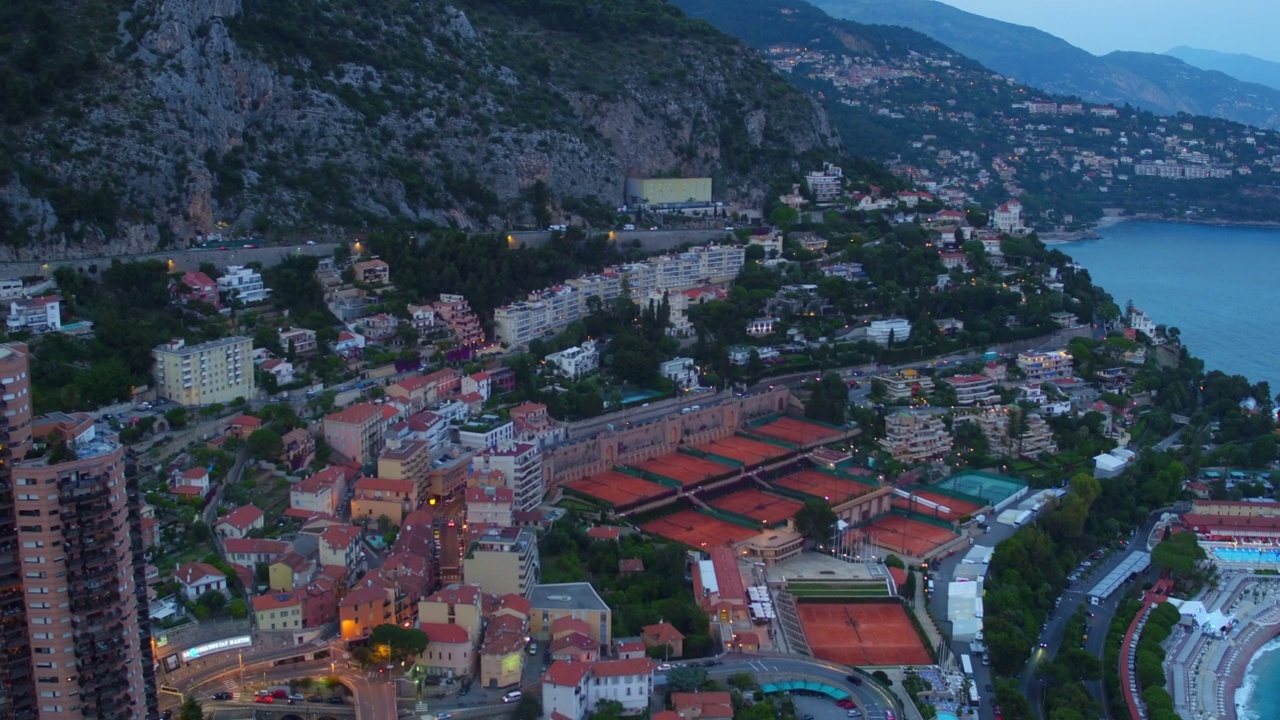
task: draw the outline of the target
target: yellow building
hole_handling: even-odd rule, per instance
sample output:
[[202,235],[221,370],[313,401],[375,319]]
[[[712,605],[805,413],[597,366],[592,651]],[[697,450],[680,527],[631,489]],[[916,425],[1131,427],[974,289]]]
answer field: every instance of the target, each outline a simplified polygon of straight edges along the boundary
[[428,474],[431,464],[430,444],[426,441],[404,440],[388,440],[378,459],[378,477],[397,480],[409,480],[416,484],[413,503],[414,508],[426,501]]
[[635,205],[642,204],[655,205],[689,203],[710,203],[712,196],[712,178],[639,178],[629,177],[626,181],[626,203]]
[[530,587],[536,584],[540,577],[539,558],[535,532],[530,528],[505,527],[489,529],[472,543],[463,561],[463,578],[467,583],[481,587],[486,592],[502,595],[508,594],[527,595]]
[[233,336],[188,347],[183,339],[175,339],[154,349],[152,354],[155,362],[154,372],[158,396],[184,406],[192,407],[217,403],[228,404],[239,398],[246,400],[252,399],[256,393],[252,352],[252,341],[249,337]]
[[482,620],[482,594],[480,588],[473,585],[463,585],[453,584],[419,601],[418,608],[418,623],[432,623],[457,625],[463,628],[474,642],[479,640]]
[[521,680],[526,655],[525,650],[526,624],[517,617],[509,615],[500,615],[492,618],[485,632],[483,643],[480,650],[480,677],[483,688],[500,688],[518,685]]
[[612,644],[611,623],[611,609],[600,597],[590,583],[578,583],[539,584],[532,587],[528,596],[531,606],[529,622],[529,635],[541,641],[549,641],[552,622],[563,617],[571,617],[586,622],[590,629],[590,636],[600,644],[607,646]]

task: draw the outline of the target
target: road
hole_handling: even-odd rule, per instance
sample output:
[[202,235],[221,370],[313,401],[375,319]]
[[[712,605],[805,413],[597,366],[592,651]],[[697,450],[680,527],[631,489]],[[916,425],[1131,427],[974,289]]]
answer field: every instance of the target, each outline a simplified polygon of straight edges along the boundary
[[[1053,658],[1071,643],[1078,643],[1078,638],[1063,638],[1068,621],[1081,606],[1094,615],[1087,620],[1088,636],[1083,648],[1103,661],[1106,633],[1125,592],[1119,591],[1095,606],[1088,603],[1088,594],[1110,571],[1136,552],[1147,550],[1146,541],[1152,533],[1161,511],[1152,512],[1146,524],[1137,531],[1123,552],[1107,555],[1086,570],[1077,581],[1070,582],[1058,605],[1050,614],[1038,641],[1041,645],[1035,649],[1023,669],[1020,688],[1031,703],[1038,718],[1043,716],[1043,684],[1037,676],[1037,669],[1040,663]],[[1089,681],[1084,684],[1090,695],[1105,709],[1104,686],[1103,681]],[[1104,678],[1109,668],[1102,667]]]
[[[237,693],[237,698],[251,695],[252,691],[262,687],[287,684],[289,680],[302,677],[318,679],[337,676],[354,697],[354,708],[358,720],[385,720],[398,717],[393,684],[379,680],[370,680],[366,673],[345,667],[342,663],[323,660],[276,666],[272,661],[298,653],[298,648],[290,648],[245,664],[243,677],[247,687],[241,691],[239,684],[242,673],[232,657],[230,664],[198,673],[182,686],[182,690],[209,706],[225,706],[254,705],[242,700],[220,702],[209,700],[213,693],[230,690]],[[177,699],[169,695],[162,695],[162,707],[177,707]]]
[[[954,556],[935,559],[930,566],[930,577],[934,579],[935,591],[929,594],[929,607],[940,632],[946,637],[951,637],[951,625],[947,618],[947,586],[954,578],[957,570],[961,565],[964,553],[957,552]],[[985,691],[986,685],[994,683],[994,675],[989,666],[982,665],[979,653],[973,652],[969,642],[951,642],[951,650],[957,654],[970,654],[973,664],[973,679],[978,688],[980,697],[987,698],[991,694]],[[1015,533],[1017,528],[996,522],[993,517],[988,519],[990,531],[973,536],[975,546],[994,547]],[[985,720],[992,720],[995,716],[988,699],[978,710],[979,717]]]

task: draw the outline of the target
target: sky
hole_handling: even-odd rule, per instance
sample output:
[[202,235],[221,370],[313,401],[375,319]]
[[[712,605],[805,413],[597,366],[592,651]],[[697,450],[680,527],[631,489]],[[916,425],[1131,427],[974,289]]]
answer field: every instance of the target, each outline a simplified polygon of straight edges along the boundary
[[1280,63],[1280,49],[1273,40],[1280,25],[1280,3],[1276,0],[940,0],[947,4],[969,12],[1004,21],[1038,28],[1095,54],[1103,54],[1116,50],[1130,50],[1162,53],[1178,45],[1235,53],[1243,53]]

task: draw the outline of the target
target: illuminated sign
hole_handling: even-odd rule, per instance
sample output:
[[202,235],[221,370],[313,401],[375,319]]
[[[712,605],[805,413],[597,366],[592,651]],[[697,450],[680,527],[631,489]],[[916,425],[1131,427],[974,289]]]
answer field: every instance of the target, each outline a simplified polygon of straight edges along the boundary
[[204,656],[226,651],[252,646],[252,635],[243,635],[223,639],[207,643],[181,651],[181,657],[185,663]]

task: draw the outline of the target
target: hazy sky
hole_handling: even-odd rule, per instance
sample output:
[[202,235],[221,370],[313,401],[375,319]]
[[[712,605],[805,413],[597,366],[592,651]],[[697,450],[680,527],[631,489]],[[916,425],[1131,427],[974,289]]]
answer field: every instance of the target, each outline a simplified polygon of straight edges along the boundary
[[1280,63],[1280,50],[1274,42],[1275,33],[1280,27],[1280,3],[1275,0],[940,0],[945,3],[969,12],[1009,22],[1038,28],[1096,54],[1120,50],[1163,52],[1179,45],[1229,52],[1245,53]]

